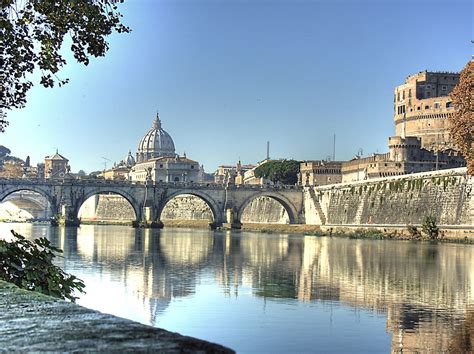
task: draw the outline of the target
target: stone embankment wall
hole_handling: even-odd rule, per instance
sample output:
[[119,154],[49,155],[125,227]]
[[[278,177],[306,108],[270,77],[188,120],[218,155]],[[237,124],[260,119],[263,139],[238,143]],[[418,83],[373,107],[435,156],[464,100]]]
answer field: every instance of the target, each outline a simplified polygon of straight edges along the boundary
[[346,225],[392,225],[421,224],[423,217],[430,215],[436,217],[439,225],[448,225],[474,227],[474,178],[467,176],[465,168],[454,169],[378,179],[344,184],[305,188],[305,216],[307,224]]
[[[117,195],[97,195],[88,199],[81,208],[79,216],[82,220],[89,221],[117,221],[134,220],[135,218],[133,209],[124,197]],[[169,201],[163,210],[161,216],[161,220],[202,220],[211,221],[213,218],[211,210],[203,200],[197,197],[190,195],[182,195],[176,197]],[[285,210],[278,202],[271,198],[267,197],[260,197],[252,201],[245,210],[242,218],[242,222],[247,223],[272,223],[285,224],[289,222],[288,214]]]
[[289,224],[289,218],[287,213],[283,206],[277,201],[269,197],[260,197],[253,200],[246,208],[242,216],[241,223],[262,223],[285,224]]
[[133,208],[127,200],[120,195],[106,194],[102,194],[93,196],[86,200],[82,206],[79,213],[79,217],[83,220],[90,221],[88,220],[97,221],[127,221],[136,220]]
[[213,220],[212,212],[207,204],[201,199],[192,195],[182,195],[174,198],[168,202],[162,212],[161,217],[162,220],[206,220],[210,221]]
[[[197,197],[190,195],[182,195],[175,198],[168,202],[162,213],[161,218],[163,220],[212,220],[212,212],[204,201]],[[288,215],[285,210],[278,202],[271,198],[267,197],[260,197],[252,201],[246,208],[241,219],[243,223],[280,223],[284,224],[289,222]]]

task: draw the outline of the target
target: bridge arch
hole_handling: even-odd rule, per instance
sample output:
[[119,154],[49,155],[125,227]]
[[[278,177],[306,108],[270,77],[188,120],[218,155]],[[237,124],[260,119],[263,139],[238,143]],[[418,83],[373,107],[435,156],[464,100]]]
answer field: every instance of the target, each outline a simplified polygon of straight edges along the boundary
[[191,195],[199,198],[204,201],[211,211],[213,218],[214,223],[221,224],[224,220],[223,212],[222,211],[218,204],[214,199],[204,192],[197,190],[188,189],[184,189],[172,193],[166,196],[166,198],[162,201],[158,207],[157,218],[161,221],[161,215],[165,207],[170,201],[176,197],[183,195]]
[[110,194],[114,195],[118,195],[124,198],[132,208],[134,212],[135,216],[135,220],[141,220],[142,213],[140,205],[131,194],[123,190],[111,188],[99,189],[94,188],[93,190],[86,190],[74,207],[74,213],[77,218],[80,210],[80,209],[85,202],[91,197],[97,195]]
[[36,193],[40,195],[45,198],[48,202],[50,210],[53,216],[59,212],[59,207],[58,202],[54,196],[49,194],[47,190],[39,186],[31,185],[16,185],[5,189],[0,190],[0,203],[4,202],[7,197],[17,192],[27,191]]
[[246,208],[250,203],[258,198],[263,197],[267,197],[272,199],[276,201],[284,208],[288,215],[289,221],[290,224],[294,224],[298,223],[299,218],[298,216],[298,212],[296,208],[290,200],[281,194],[276,192],[266,191],[261,191],[263,192],[258,192],[245,199],[243,203],[238,208],[235,222],[236,221],[241,222],[243,214]]

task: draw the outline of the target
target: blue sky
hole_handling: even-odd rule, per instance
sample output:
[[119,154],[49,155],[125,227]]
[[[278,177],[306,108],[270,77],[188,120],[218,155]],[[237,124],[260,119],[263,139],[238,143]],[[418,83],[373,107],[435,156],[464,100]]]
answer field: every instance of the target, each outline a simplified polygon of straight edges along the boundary
[[73,172],[82,169],[88,172],[103,169],[103,156],[115,162],[122,159],[130,149],[135,153],[139,140],[150,127],[158,109],[165,129],[173,136],[177,152],[203,163],[207,171],[212,171],[220,164],[234,163],[240,158],[243,163],[254,163],[265,158],[267,139],[271,144],[271,158],[322,159],[332,154],[332,134],[336,133],[336,159],[351,159],[361,147],[365,154],[387,151],[387,138],[395,132],[392,117],[393,89],[409,75],[423,70],[460,71],[471,57],[471,47],[473,10],[471,0],[317,0],[313,1],[205,0],[144,1],[130,0],[121,5],[124,23],[132,28],[132,33],[112,36],[107,57],[92,60],[87,68],[77,63],[67,54],[68,64],[59,75],[70,78],[70,83],[62,88],[45,89],[38,84],[29,92],[27,106],[23,109],[9,112],[10,127],[0,137],[0,143],[11,149],[13,155],[24,158],[29,154],[34,164],[57,149],[69,159]]

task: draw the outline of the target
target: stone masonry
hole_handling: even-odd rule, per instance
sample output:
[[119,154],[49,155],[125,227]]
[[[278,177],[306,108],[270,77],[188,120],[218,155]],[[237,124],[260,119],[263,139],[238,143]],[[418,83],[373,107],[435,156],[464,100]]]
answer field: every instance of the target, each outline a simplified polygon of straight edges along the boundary
[[175,353],[234,353],[226,347],[141,324],[128,320],[82,307],[78,305],[34,292],[19,289],[14,285],[0,281],[0,353],[18,352],[152,352]]
[[470,227],[474,227],[474,179],[466,175],[466,168],[447,170],[376,179],[366,181],[318,187],[309,187],[305,189],[305,207],[306,224],[323,224],[322,219],[325,219],[325,225],[392,225],[421,224],[424,216],[436,216],[439,225],[454,225]]

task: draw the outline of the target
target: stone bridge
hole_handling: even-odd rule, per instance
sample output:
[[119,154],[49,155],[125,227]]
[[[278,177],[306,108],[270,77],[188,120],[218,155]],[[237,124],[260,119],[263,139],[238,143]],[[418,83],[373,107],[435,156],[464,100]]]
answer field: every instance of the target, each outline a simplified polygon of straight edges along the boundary
[[170,183],[156,182],[136,183],[107,180],[97,180],[11,179],[0,179],[0,202],[5,200],[10,194],[20,191],[33,191],[43,196],[48,200],[53,215],[60,215],[67,225],[79,224],[78,215],[81,205],[90,197],[97,194],[107,194],[111,193],[120,195],[126,199],[134,209],[137,223],[161,225],[161,214],[165,206],[170,200],[179,195],[188,194],[198,197],[206,202],[213,214],[213,226],[220,226],[224,223],[228,223],[235,227],[240,227],[242,215],[247,205],[253,200],[259,197],[269,197],[279,202],[285,209],[288,214],[290,223],[295,224],[304,223],[304,201],[302,188],[297,186],[228,185],[191,183]]

